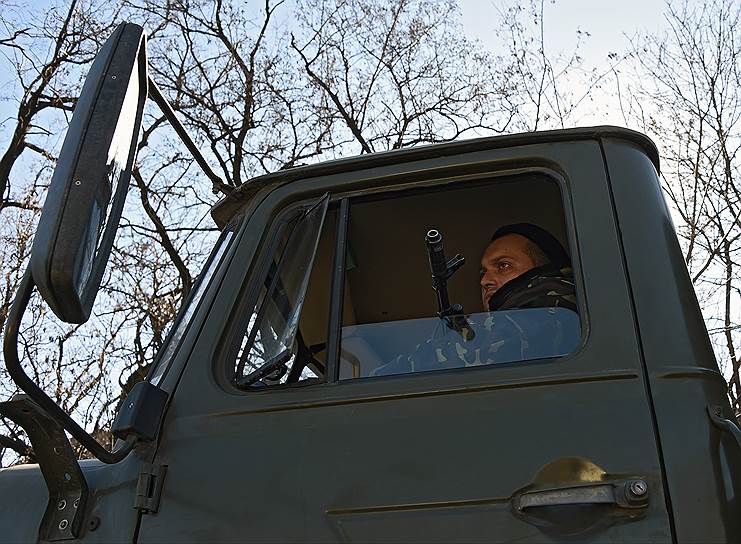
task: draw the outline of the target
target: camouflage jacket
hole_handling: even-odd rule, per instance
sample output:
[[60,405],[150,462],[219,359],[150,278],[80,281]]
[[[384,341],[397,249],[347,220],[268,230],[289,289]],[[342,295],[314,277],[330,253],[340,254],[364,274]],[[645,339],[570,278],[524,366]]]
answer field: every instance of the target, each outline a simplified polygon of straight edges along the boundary
[[578,344],[581,336],[572,270],[567,268],[546,267],[531,270],[504,285],[489,301],[491,312],[442,318],[429,339],[415,347],[412,353],[398,356],[391,362],[376,369],[373,375],[398,374],[448,368],[494,364],[562,356],[574,350]]
[[530,270],[503,285],[489,300],[489,311],[496,311],[514,309],[564,307],[576,312],[577,310],[573,272],[571,267],[557,267],[546,265]]

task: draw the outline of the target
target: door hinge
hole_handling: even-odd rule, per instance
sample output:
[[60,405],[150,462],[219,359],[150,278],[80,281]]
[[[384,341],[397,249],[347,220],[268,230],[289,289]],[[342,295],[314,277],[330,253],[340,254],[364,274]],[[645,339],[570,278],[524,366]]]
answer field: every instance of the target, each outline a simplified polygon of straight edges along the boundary
[[138,480],[134,504],[134,508],[145,514],[152,514],[157,512],[167,466],[144,463],[141,468]]

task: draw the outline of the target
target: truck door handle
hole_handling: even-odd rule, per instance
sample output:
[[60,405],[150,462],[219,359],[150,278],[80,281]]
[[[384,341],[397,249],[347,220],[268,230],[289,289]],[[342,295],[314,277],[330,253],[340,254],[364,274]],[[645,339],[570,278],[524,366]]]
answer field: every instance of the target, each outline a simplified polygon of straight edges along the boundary
[[646,480],[639,478],[626,480],[614,481],[607,481],[524,491],[513,498],[513,505],[516,511],[525,514],[534,509],[555,506],[578,505],[593,505],[608,504],[622,508],[633,509],[643,508],[648,505],[649,489]]

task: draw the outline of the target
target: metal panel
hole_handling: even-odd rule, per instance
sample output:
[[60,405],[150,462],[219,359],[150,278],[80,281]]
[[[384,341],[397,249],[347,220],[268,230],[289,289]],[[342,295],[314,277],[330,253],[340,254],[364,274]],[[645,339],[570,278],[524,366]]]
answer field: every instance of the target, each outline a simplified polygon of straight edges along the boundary
[[677,534],[678,542],[734,542],[741,538],[741,520],[738,515],[738,497],[741,490],[741,453],[730,435],[726,437],[712,425],[707,412],[707,406],[722,406],[727,416],[732,413],[725,393],[726,384],[718,369],[704,323],[653,165],[637,146],[620,140],[605,139],[604,150],[617,211],[645,360],[663,454]]

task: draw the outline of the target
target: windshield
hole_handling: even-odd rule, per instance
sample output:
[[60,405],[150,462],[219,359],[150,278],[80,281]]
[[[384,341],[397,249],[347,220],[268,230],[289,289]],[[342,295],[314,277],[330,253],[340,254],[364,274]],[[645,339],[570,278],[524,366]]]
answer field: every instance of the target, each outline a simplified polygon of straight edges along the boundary
[[235,231],[228,226],[220,238],[198,280],[194,289],[175,323],[173,331],[165,345],[161,356],[149,380],[153,385],[159,385],[163,378],[171,360],[179,345],[202,298],[232,239]]

